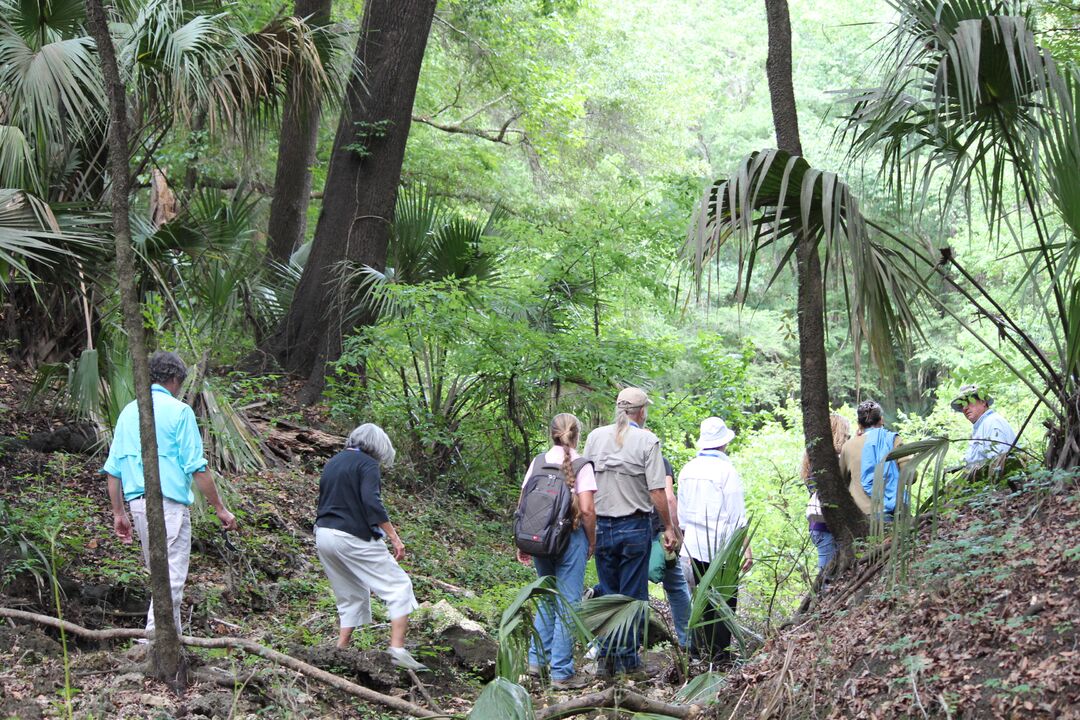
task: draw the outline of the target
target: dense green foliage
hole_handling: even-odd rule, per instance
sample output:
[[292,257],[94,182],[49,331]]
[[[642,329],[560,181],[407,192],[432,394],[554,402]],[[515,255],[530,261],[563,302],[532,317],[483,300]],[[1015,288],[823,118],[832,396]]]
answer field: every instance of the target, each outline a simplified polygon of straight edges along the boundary
[[[814,573],[804,514],[806,494],[796,475],[803,448],[794,400],[798,383],[793,280],[781,251],[764,249],[752,278],[735,243],[718,249],[696,287],[681,252],[704,187],[735,169],[740,158],[774,144],[764,73],[764,7],[690,1],[448,0],[440,4],[418,91],[402,182],[414,196],[440,202],[438,223],[399,210],[388,271],[376,278],[355,267],[361,290],[378,284],[380,321],[351,333],[324,396],[330,415],[341,428],[372,419],[388,428],[402,457],[395,478],[447,490],[505,519],[528,459],[545,445],[546,422],[557,411],[575,412],[588,429],[609,421],[619,385],[643,384],[655,399],[648,420],[677,469],[691,457],[699,421],[710,414],[722,415],[738,434],[731,451],[746,484],[759,565],[748,577],[747,613],[759,626],[789,613]],[[159,83],[170,117],[136,106],[145,129],[138,139],[135,209],[145,320],[159,346],[178,350],[212,376],[246,358],[282,315],[303,258],[288,267],[266,268],[262,257],[284,52],[272,39],[302,48],[315,84],[337,87],[347,68],[318,65],[304,27],[276,19],[278,3],[230,5],[211,18],[182,3],[157,3],[160,14],[122,28],[121,58],[133,96]],[[52,345],[30,348],[30,335],[13,332],[27,359],[61,361],[73,404],[106,425],[117,409],[124,350],[100,212],[107,177],[88,157],[101,147],[103,98],[78,18],[8,20],[29,5],[2,2],[0,52],[41,59],[45,40],[68,53],[56,86],[34,88],[30,74],[4,76],[6,115],[0,133],[0,286],[8,327],[49,319]],[[880,148],[868,141],[851,156],[843,118],[852,110],[834,91],[880,84],[884,73],[869,49],[895,16],[886,3],[852,0],[837,4],[793,3],[795,82],[807,158],[813,166],[839,169],[867,216],[921,248],[950,246],[965,268],[1048,346],[1046,286],[1028,284],[1030,256],[1015,247],[1039,223],[1050,235],[1066,227],[1071,216],[1016,220],[1000,207],[1016,188],[1015,176],[958,190],[936,176],[924,186],[879,176]],[[844,267],[830,257],[827,293],[830,396],[843,413],[866,396],[882,399],[888,418],[905,437],[967,437],[971,427],[946,404],[957,385],[974,380],[994,388],[1000,410],[1018,427],[1033,408],[1032,394],[1002,359],[1029,375],[1020,353],[985,315],[973,313],[947,282],[923,269],[923,281],[942,302],[916,304],[918,329],[874,353],[850,336]],[[223,400],[207,412],[235,467],[256,462],[242,454],[244,438]],[[314,189],[321,191],[339,107],[331,105],[322,120]],[[264,399],[258,380],[211,380],[201,392],[231,390],[239,405]],[[335,3],[333,33],[351,43],[361,3]],[[237,57],[270,73],[266,87],[221,70]],[[176,217],[153,217],[162,195],[157,169],[179,201]],[[1031,18],[1031,24],[1071,24],[1073,14],[1054,4]],[[1077,54],[1070,33],[1053,33],[1048,47],[1066,61]],[[1045,407],[1036,413],[1023,442],[1038,455]],[[239,90],[234,103],[217,109],[224,81]],[[175,54],[156,59],[137,50],[160,43]],[[904,246],[874,233],[894,253]],[[202,28],[215,41],[191,39]]]

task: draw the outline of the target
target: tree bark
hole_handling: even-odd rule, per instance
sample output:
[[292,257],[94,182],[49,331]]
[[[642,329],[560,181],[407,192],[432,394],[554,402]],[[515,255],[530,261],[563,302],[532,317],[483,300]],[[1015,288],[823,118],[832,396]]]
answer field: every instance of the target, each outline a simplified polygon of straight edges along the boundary
[[390,230],[418,78],[435,9],[436,0],[369,0],[365,6],[354,60],[363,68],[363,77],[351,77],[332,152],[322,207],[309,257],[287,316],[266,346],[286,371],[309,375],[300,401],[313,402],[323,389],[326,365],[340,358],[343,337],[351,328],[346,326],[337,272],[343,260],[384,270]]
[[[800,358],[800,395],[804,432],[812,475],[816,483],[824,517],[838,544],[834,570],[846,567],[854,559],[853,542],[855,538],[865,536],[868,530],[867,522],[842,481],[838,459],[832,441],[824,325],[823,279],[817,242],[815,238],[800,233],[796,250],[797,268],[797,310]],[[765,0],[768,26],[768,55],[766,67],[778,149],[797,155],[803,155],[800,137],[792,76],[790,17],[786,0]]]
[[[315,160],[321,110],[321,99],[307,98],[303,88],[298,87],[296,76],[290,73],[279,139],[276,172],[269,217],[267,259],[286,264],[292,252],[304,241],[312,182],[312,166]],[[306,19],[309,25],[314,27],[326,24],[330,18],[332,0],[295,0],[294,15]]]
[[140,421],[140,438],[143,464],[149,544],[151,590],[154,600],[155,636],[151,655],[155,674],[175,691],[180,692],[186,683],[186,671],[177,630],[174,624],[167,552],[167,536],[164,517],[149,369],[142,315],[135,287],[135,272],[129,218],[130,170],[128,156],[128,124],[125,89],[121,82],[115,53],[102,0],[88,0],[86,7],[88,29],[95,40],[109,101],[108,161],[111,175],[110,194],[116,253],[115,267],[120,288],[124,324],[132,357],[134,385]]

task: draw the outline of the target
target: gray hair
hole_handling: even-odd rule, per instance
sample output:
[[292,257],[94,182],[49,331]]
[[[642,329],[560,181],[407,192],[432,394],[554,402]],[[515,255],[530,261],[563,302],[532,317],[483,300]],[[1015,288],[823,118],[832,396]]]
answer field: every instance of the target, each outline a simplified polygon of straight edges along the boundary
[[375,458],[380,464],[388,467],[392,466],[395,458],[396,452],[386,432],[380,427],[371,423],[365,423],[355,428],[350,434],[345,445],[346,449],[359,449]]
[[173,352],[157,351],[151,357],[149,361],[149,371],[151,383],[162,384],[177,378],[181,383],[187,378],[187,367],[179,355]]

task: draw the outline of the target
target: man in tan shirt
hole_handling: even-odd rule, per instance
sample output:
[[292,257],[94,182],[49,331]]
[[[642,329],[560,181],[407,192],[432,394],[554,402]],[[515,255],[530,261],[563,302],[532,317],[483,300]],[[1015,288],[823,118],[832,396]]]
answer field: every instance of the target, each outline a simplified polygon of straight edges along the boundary
[[[655,508],[665,528],[663,542],[666,548],[677,552],[680,541],[678,529],[671,520],[666,494],[665,471],[658,438],[644,427],[649,399],[642,389],[629,387],[619,393],[616,405],[616,423],[594,429],[588,436],[583,455],[594,463],[597,485],[594,501],[596,512],[596,567],[602,595],[620,594],[640,600],[648,600],[648,569],[652,538],[650,513]],[[611,641],[602,644],[598,675],[637,671],[641,664],[637,649],[641,637],[638,632],[616,644]]]

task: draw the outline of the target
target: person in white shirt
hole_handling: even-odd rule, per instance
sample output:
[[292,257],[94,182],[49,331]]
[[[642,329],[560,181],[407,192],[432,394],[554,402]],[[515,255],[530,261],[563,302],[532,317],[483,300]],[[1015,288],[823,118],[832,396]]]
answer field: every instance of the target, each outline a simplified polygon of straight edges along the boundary
[[[678,506],[684,541],[683,553],[690,558],[696,578],[700,579],[706,573],[713,558],[721,552],[734,532],[747,524],[743,486],[739,475],[725,451],[735,435],[719,417],[710,417],[701,422],[697,456],[685,465],[678,477]],[[716,608],[708,608],[702,616],[703,625],[694,636],[691,652],[719,663],[728,663],[731,658],[730,650],[731,632]],[[744,549],[743,572],[752,566],[752,554],[748,543]],[[733,614],[737,605],[737,587],[727,602]]]
[[997,461],[997,468],[1016,443],[1016,433],[1005,418],[990,408],[994,401],[986,390],[975,384],[970,384],[962,387],[950,407],[963,414],[973,426],[973,434],[964,458],[965,467],[970,474]]

